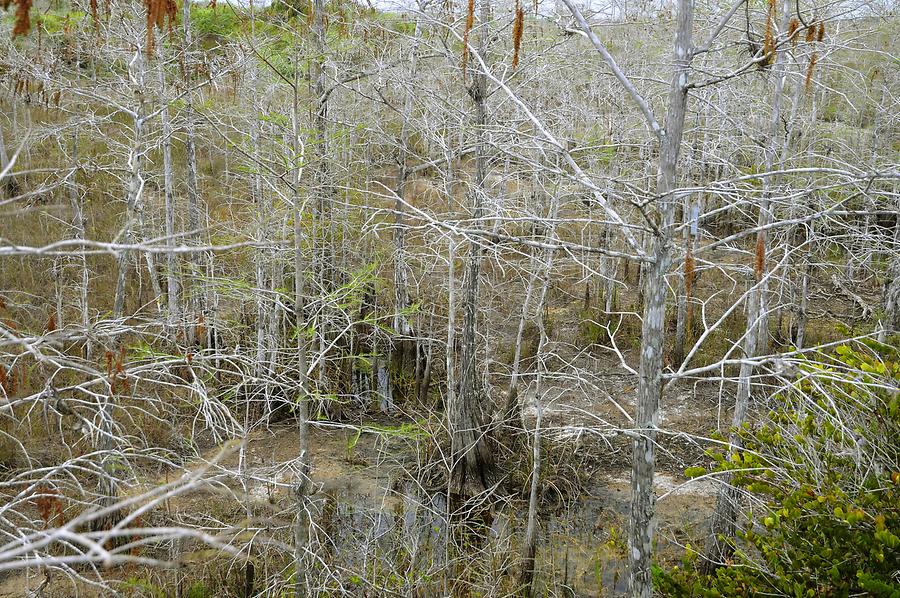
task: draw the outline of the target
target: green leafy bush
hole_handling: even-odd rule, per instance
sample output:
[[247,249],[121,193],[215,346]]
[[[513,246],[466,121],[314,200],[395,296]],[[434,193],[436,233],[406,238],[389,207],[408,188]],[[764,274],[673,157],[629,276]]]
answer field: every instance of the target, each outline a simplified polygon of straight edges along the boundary
[[229,7],[225,6],[215,8],[193,5],[191,8],[191,21],[196,31],[200,37],[217,36],[222,37],[226,37],[235,33],[240,28],[240,18],[237,12]]
[[895,348],[873,342],[855,347],[842,345],[822,363],[805,362],[790,389],[774,398],[782,404],[758,425],[739,430],[744,448],[730,455],[717,455],[718,471],[734,471],[733,483],[754,496],[745,512],[748,522],[736,541],[734,562],[708,577],[700,574],[700,556],[689,548],[682,567],[656,571],[656,584],[662,594],[680,596],[871,596],[900,598],[900,360]]

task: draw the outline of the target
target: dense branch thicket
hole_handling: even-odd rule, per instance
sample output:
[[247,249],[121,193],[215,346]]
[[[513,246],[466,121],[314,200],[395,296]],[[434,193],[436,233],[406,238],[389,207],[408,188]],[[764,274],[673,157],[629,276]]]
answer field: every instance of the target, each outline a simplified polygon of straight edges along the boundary
[[649,3],[501,2],[366,4],[337,0],[213,3],[12,0],[0,16],[0,595],[359,596],[654,595],[900,596],[899,414],[900,386],[900,83],[896,5],[889,2],[802,0]]

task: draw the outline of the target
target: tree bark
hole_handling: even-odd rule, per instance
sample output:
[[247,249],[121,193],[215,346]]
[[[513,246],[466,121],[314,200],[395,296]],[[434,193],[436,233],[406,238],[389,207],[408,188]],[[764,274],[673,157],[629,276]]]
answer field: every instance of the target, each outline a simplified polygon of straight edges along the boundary
[[456,278],[455,267],[457,243],[451,236],[449,241],[448,256],[448,278],[447,329],[447,341],[445,355],[446,381],[446,402],[448,411],[456,402],[457,393],[456,360],[457,353],[456,348],[456,312],[457,308],[456,291]]
[[305,555],[309,541],[309,495],[312,488],[310,476],[311,468],[308,423],[309,414],[308,399],[308,366],[309,338],[305,331],[305,281],[307,273],[304,267],[301,243],[302,235],[302,214],[299,190],[301,171],[304,165],[305,149],[300,138],[299,117],[299,84],[300,58],[297,52],[300,43],[295,33],[294,75],[291,118],[292,128],[291,146],[292,150],[292,210],[294,245],[293,265],[294,273],[294,323],[297,341],[297,384],[295,410],[297,421],[298,454],[300,458],[300,469],[295,489],[296,513],[294,525],[295,596],[305,596],[307,588]]
[[674,53],[674,70],[669,93],[665,127],[661,140],[657,185],[658,208],[660,217],[658,232],[653,238],[652,261],[646,269],[639,377],[636,434],[633,443],[632,478],[632,499],[629,530],[630,595],[636,598],[646,598],[653,594],[651,569],[656,498],[653,489],[655,465],[656,431],[659,402],[662,389],[662,357],[665,328],[666,274],[672,260],[672,234],[677,198],[675,194],[677,165],[683,132],[688,91],[687,86],[692,55],[693,0],[679,0]]
[[425,352],[425,362],[420,384],[417,398],[420,405],[426,405],[430,389],[433,363],[433,353],[434,341],[429,337],[426,341],[427,348]]
[[685,345],[689,339],[692,315],[692,295],[695,276],[695,261],[693,256],[696,240],[695,226],[699,214],[695,215],[693,206],[689,202],[686,196],[683,208],[683,216],[684,230],[683,234],[685,253],[683,270],[679,279],[679,288],[677,308],[675,344],[673,349],[672,362],[675,367],[680,366],[684,359],[685,351]]
[[541,439],[542,407],[539,387],[536,396],[536,415],[535,426],[532,439],[532,464],[528,514],[523,553],[524,551],[520,584],[524,589],[525,596],[530,597],[532,593],[532,585],[533,581],[537,548],[537,535],[541,461]]
[[[126,245],[134,242],[134,223],[142,197],[144,182],[142,175],[144,111],[143,84],[143,59],[141,47],[136,47],[134,58],[129,65],[129,76],[137,98],[136,109],[133,120],[133,130],[132,145],[129,157],[131,176],[126,198],[126,214],[123,241]],[[131,253],[129,249],[123,249],[118,256],[118,271],[114,298],[113,317],[117,319],[122,317],[125,305],[126,285]]]
[[[7,174],[0,179],[0,199],[15,197],[18,193],[15,179],[12,175],[12,169]],[[3,134],[2,127],[0,127],[0,172],[5,171],[10,162]],[[13,118],[13,123],[16,121]]]
[[514,345],[514,354],[511,369],[510,383],[507,391],[506,402],[506,406],[501,419],[510,423],[515,420],[518,409],[518,386],[519,380],[522,348],[524,333],[529,316],[531,301],[535,284],[536,275],[534,273],[529,279],[517,329],[517,333]]
[[[185,95],[185,106],[183,113],[185,135],[186,185],[188,209],[187,211],[189,235],[188,240],[193,244],[199,246],[203,237],[200,232],[201,222],[201,210],[198,186],[197,163],[195,137],[195,118],[193,106],[193,91],[191,91],[191,54],[193,47],[191,24],[191,2],[183,2],[182,21],[184,55],[185,83],[188,89]],[[192,287],[189,296],[191,319],[186,322],[186,338],[191,343],[200,342],[211,348],[215,344],[212,337],[215,333],[215,325],[212,313],[203,315],[210,305],[209,299],[206,295],[209,291],[208,286],[203,283],[192,282]],[[204,260],[211,268],[212,255],[193,252],[189,256],[193,276],[202,281],[204,273]],[[205,322],[207,339],[194,339],[196,323]]]
[[877,339],[881,342],[885,342],[888,334],[895,334],[900,333],[900,252],[896,248],[900,247],[900,205],[898,205],[896,221],[892,239],[895,250],[889,264],[888,273],[884,290],[884,320],[881,324]]
[[[75,238],[82,241],[85,237],[85,221],[82,204],[78,192],[77,184],[78,160],[77,153],[78,141],[77,132],[73,132],[71,144],[71,156],[72,170],[71,179],[68,185],[69,197],[73,215],[72,222]],[[83,251],[78,253],[78,260],[80,265],[81,279],[79,286],[79,302],[81,326],[85,335],[84,355],[85,359],[90,359],[92,355],[92,344],[89,332],[90,325],[89,310],[89,286],[90,274],[88,269],[86,256]]]
[[[487,474],[493,464],[493,459],[488,447],[483,428],[483,414],[476,377],[477,341],[476,334],[478,295],[482,250],[479,239],[473,238],[469,243],[463,297],[463,328],[461,341],[459,398],[450,405],[451,459],[450,492],[458,497],[466,497],[479,493],[488,487]],[[472,193],[474,227],[481,228],[484,209],[485,183],[487,164],[485,131],[487,123],[487,76],[480,70],[474,76],[469,92],[475,106],[475,168]],[[481,0],[479,19],[480,34],[478,51],[487,64],[487,48],[491,10],[489,0]]]
[[163,103],[160,114],[162,125],[162,145],[164,177],[165,216],[166,244],[168,251],[166,255],[166,268],[168,315],[168,323],[173,334],[180,318],[179,299],[179,287],[176,256],[174,252],[175,242],[175,208],[174,185],[174,168],[172,160],[171,140],[173,133],[165,92],[166,87],[163,58],[163,44],[161,39],[157,46],[158,73],[160,92]]
[[[267,363],[266,318],[268,313],[267,306],[269,299],[263,291],[266,287],[265,266],[268,251],[263,247],[257,247],[254,252],[254,264],[256,292],[256,323],[255,327],[256,341],[256,357],[254,365],[254,375],[256,383],[263,379],[267,369]],[[261,176],[258,172],[253,175],[251,195],[256,208],[256,242],[262,244],[266,236],[266,218],[270,214],[264,203]],[[251,139],[254,155],[260,155],[261,124],[258,117],[254,115],[251,133]]]
[[[525,538],[521,582],[527,596],[531,596],[537,545],[537,525],[541,463],[541,430],[543,407],[543,383],[545,371],[544,353],[548,339],[543,317],[550,280],[550,273],[548,268],[541,277],[542,284],[538,304],[538,325],[540,337],[536,356],[537,362],[537,372],[535,384],[535,400],[536,418],[534,432],[532,438],[532,466],[528,516]],[[551,254],[547,261],[552,258],[552,251],[548,249]]]

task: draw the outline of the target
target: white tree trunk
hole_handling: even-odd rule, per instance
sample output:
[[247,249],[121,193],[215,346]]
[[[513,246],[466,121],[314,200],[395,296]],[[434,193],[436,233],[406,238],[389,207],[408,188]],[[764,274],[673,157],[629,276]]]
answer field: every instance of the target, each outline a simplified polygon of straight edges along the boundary
[[[540,338],[536,355],[537,367],[534,398],[535,402],[536,418],[534,432],[532,438],[532,465],[528,517],[525,537],[521,584],[525,588],[527,596],[531,594],[537,548],[537,533],[541,462],[541,430],[543,407],[543,385],[545,370],[545,354],[548,338],[543,317],[550,280],[550,272],[548,268],[541,276],[542,283],[538,303],[538,325]],[[553,250],[548,248],[547,262],[551,264]]]
[[[307,588],[305,555],[309,541],[309,495],[312,490],[310,476],[311,466],[308,425],[309,410],[308,403],[308,365],[309,339],[304,330],[306,325],[304,309],[305,305],[305,278],[307,274],[301,249],[302,229],[302,214],[299,188],[305,153],[305,147],[300,139],[299,116],[299,88],[300,56],[295,54],[291,121],[292,125],[292,138],[291,142],[293,166],[291,174],[293,208],[292,212],[294,244],[293,266],[294,272],[294,323],[297,341],[297,387],[295,400],[298,429],[298,453],[301,463],[295,490],[296,500],[296,513],[294,525],[295,596],[304,596]],[[299,48],[299,43],[295,36],[295,50]]]
[[[129,155],[129,164],[131,175],[126,198],[126,206],[125,227],[123,237],[123,243],[130,244],[134,242],[134,221],[137,216],[142,198],[144,183],[142,175],[143,145],[144,110],[143,106],[144,102],[141,90],[143,89],[143,63],[142,50],[139,45],[135,51],[134,57],[129,64],[129,76],[133,87],[137,90],[138,100],[133,120],[133,129],[132,146]],[[118,271],[114,298],[113,317],[117,319],[123,317],[127,278],[130,259],[130,249],[121,250],[118,256]]]
[[163,100],[160,116],[162,123],[162,145],[164,176],[165,217],[166,245],[168,249],[166,256],[166,268],[168,315],[168,322],[173,336],[180,317],[179,300],[179,281],[177,269],[177,259],[174,252],[176,231],[175,224],[174,169],[172,158],[171,140],[173,133],[169,112],[165,97],[166,84],[165,82],[163,44],[161,39],[157,46],[158,74],[160,90],[160,94]]
[[448,409],[456,403],[456,350],[455,346],[456,340],[456,280],[455,271],[456,249],[456,241],[451,237],[449,241],[448,254],[448,288],[447,317],[447,341],[445,355],[446,381],[446,405]]
[[667,287],[665,277],[671,263],[672,235],[676,203],[676,171],[683,133],[692,48],[693,0],[679,0],[674,55],[674,69],[668,100],[665,128],[661,140],[657,185],[658,207],[660,215],[659,231],[653,240],[652,259],[645,272],[644,300],[636,425],[636,434],[633,445],[632,480],[632,498],[629,535],[630,595],[636,598],[646,598],[653,594],[651,568],[655,522],[655,497],[653,486],[655,467],[656,430],[660,397],[662,390],[662,358],[665,329],[666,297]]
[[[0,199],[4,199],[7,195],[13,195],[12,190],[13,185],[12,183],[13,179],[10,172],[8,173],[0,179]],[[0,127],[0,172],[4,172],[9,164],[9,158],[6,147],[2,127]]]
[[[75,239],[82,241],[85,237],[85,222],[82,203],[79,197],[77,185],[78,159],[77,154],[78,140],[77,133],[73,131],[71,145],[71,163],[73,169],[68,187],[70,203],[73,215],[72,222]],[[90,326],[89,309],[89,286],[90,274],[88,269],[86,255],[79,251],[78,260],[80,266],[81,280],[79,286],[79,302],[81,326],[85,335],[84,358],[90,360],[92,353],[92,344],[89,331]]]

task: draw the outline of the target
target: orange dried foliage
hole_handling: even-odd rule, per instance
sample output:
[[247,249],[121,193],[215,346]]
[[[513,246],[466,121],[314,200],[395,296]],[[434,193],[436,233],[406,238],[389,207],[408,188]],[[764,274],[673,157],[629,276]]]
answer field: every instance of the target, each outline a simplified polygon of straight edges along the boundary
[[156,20],[155,24],[156,24],[157,29],[162,30],[165,25],[165,21],[168,13],[167,8],[167,0],[157,0],[156,2],[157,8],[155,12]]
[[63,519],[63,512],[64,504],[61,498],[61,493],[56,489],[42,484],[35,491],[36,496],[32,500],[46,529],[49,526],[51,521],[55,518]]
[[93,25],[95,32],[99,32],[99,20],[98,5],[97,0],[90,0],[90,12]]
[[152,56],[155,42],[154,29],[156,21],[156,12],[159,2],[156,0],[145,0],[146,16],[146,39],[145,50],[148,57]]
[[466,21],[463,38],[463,48],[462,65],[463,77],[465,80],[468,60],[468,42],[469,34],[474,24],[474,0],[468,0],[468,4]]
[[173,31],[173,25],[175,24],[177,17],[177,3],[173,0],[166,0],[166,12],[168,29],[168,33],[171,35]]
[[155,46],[155,34],[154,29],[163,30],[167,25],[170,32],[175,21],[177,10],[177,6],[173,0],[145,0],[146,16],[146,53],[148,57],[152,57]]
[[806,73],[805,80],[805,91],[809,92],[812,83],[814,72],[815,67],[817,62],[818,56],[816,52],[814,52],[811,57]]
[[32,0],[15,0],[16,4],[15,19],[12,33],[12,37],[14,38],[21,35],[24,36],[28,34],[31,28],[30,15],[30,11],[32,4]]
[[757,238],[754,269],[757,281],[761,280],[764,271],[766,248],[764,235],[761,233],[757,235]]
[[0,388],[6,396],[14,395],[17,391],[25,386],[28,380],[27,375],[27,369],[19,365],[20,366],[6,368],[0,365]]
[[814,24],[806,28],[805,42],[810,43],[815,41],[817,29],[817,26]]
[[46,332],[54,332],[57,328],[56,314],[51,314],[48,319],[46,327]]
[[207,332],[207,328],[205,322],[205,318],[203,314],[199,314],[198,318],[194,333],[195,342],[202,342],[203,339],[205,339]]
[[515,18],[512,31],[514,52],[512,62],[512,67],[516,68],[519,61],[521,43],[524,26],[524,15],[523,10],[517,0],[515,14]]
[[819,23],[818,29],[817,31],[816,38],[818,42],[822,42],[824,40],[825,32],[825,25],[824,21]]
[[789,24],[788,33],[788,37],[791,41],[792,46],[796,47],[799,38],[797,34],[799,29],[800,23],[797,18],[792,18]]
[[775,0],[768,0],[768,8],[763,50],[764,50],[763,65],[769,65],[774,61],[775,49],[775,45],[774,24],[776,16],[776,7]]
[[130,386],[124,366],[124,362],[126,354],[125,348],[123,346],[117,355],[110,351],[105,351],[106,368],[106,372],[110,385],[111,393],[115,394],[120,388],[126,391],[130,390]]

